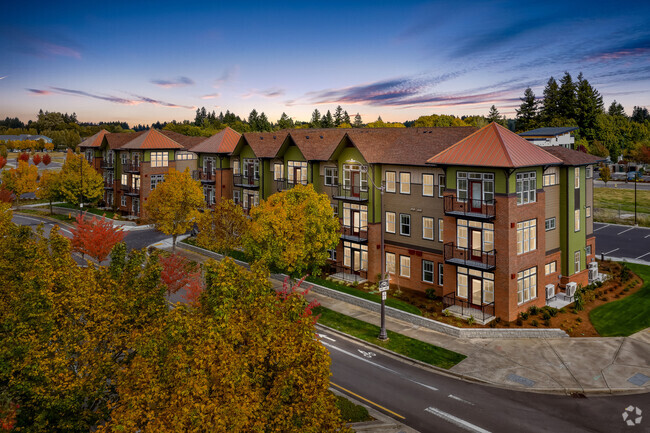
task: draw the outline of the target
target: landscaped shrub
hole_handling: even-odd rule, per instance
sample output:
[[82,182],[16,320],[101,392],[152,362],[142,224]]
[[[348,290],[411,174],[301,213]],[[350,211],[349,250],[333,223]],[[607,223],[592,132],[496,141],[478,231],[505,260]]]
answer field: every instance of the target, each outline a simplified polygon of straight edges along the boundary
[[451,315],[450,311],[448,310],[443,310],[442,312],[443,316],[448,317]]
[[537,320],[533,319],[531,322],[531,325],[535,327],[538,327],[539,324]]
[[548,311],[544,311],[542,315],[542,317],[545,321],[549,321],[551,317],[550,313]]
[[430,288],[425,290],[425,297],[428,299],[432,300],[436,300],[437,298],[437,296],[435,290],[436,289]]
[[521,319],[526,320],[528,319],[529,315],[529,313],[527,312],[521,312],[520,315]]
[[517,318],[516,323],[518,326],[522,326],[523,324],[523,322],[521,318]]
[[539,308],[536,306],[532,306],[529,308],[529,312],[531,316],[536,316],[539,312]]
[[560,310],[557,309],[553,307],[547,306],[546,306],[542,308],[543,311],[548,313],[551,317],[553,317],[557,316],[557,315]]
[[546,320],[545,319],[544,324],[546,327],[550,327],[551,323],[550,325],[550,320]]
[[494,322],[498,324],[499,323],[501,322],[501,317],[499,316],[497,316],[494,321]]
[[631,277],[631,272],[627,264],[623,263],[621,267],[620,274],[620,278],[621,282],[625,282],[628,281]]

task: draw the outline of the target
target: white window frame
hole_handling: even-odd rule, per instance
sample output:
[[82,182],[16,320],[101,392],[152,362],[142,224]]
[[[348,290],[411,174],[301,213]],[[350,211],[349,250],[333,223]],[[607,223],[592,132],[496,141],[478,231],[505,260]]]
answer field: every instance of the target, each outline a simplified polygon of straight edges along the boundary
[[547,276],[557,272],[557,261],[552,261],[552,262],[545,264],[545,275]]
[[387,252],[385,254],[386,258],[385,259],[385,265],[386,267],[385,272],[391,274],[395,275],[396,257],[395,253]]
[[284,164],[282,163],[274,163],[274,180],[284,180]]
[[545,221],[545,231],[549,231],[557,229],[556,228],[556,218],[554,217],[550,217],[552,218],[547,218]]
[[518,305],[528,302],[537,298],[537,267],[533,267],[517,273],[517,287]]
[[239,190],[234,190],[233,193],[233,200],[235,204],[241,204],[241,191]]
[[407,255],[400,255],[400,277],[409,278],[410,278],[411,274],[411,257]]
[[517,223],[516,227],[517,231],[517,254],[519,255],[534,251],[537,249],[537,234],[536,219],[529,220]]
[[197,159],[197,155],[191,152],[185,151],[178,151],[176,155],[176,160],[192,160]]
[[[299,183],[305,185],[307,184],[307,161],[300,161],[288,160],[287,163],[287,181],[292,184],[297,184]],[[294,179],[294,173],[296,168],[300,169],[300,179]]]
[[591,216],[591,208],[590,206],[586,206],[585,209],[585,218],[590,218]]
[[438,266],[438,284],[439,286],[443,286],[443,275],[444,265],[443,263],[439,263]]
[[409,172],[401,172],[399,173],[400,177],[400,194],[410,195],[411,193],[411,173]]
[[127,199],[126,195],[122,195],[121,198],[121,207],[126,207],[127,205],[127,200],[125,199]]
[[580,167],[575,167],[574,170],[574,189],[579,189],[580,187]]
[[439,218],[438,221],[438,233],[439,231],[438,240],[439,242],[443,242],[443,234],[444,230],[443,229],[443,225],[444,221],[443,218]]
[[[400,213],[400,235],[405,236],[411,236],[411,215],[409,214]],[[404,223],[403,221],[403,217],[408,217],[408,223]],[[405,233],[403,229],[406,227],[408,227],[408,233]]]
[[[422,281],[427,283],[434,284],[435,280],[435,266],[433,261],[431,261],[423,259],[422,262]],[[431,277],[430,279],[426,279],[425,275],[426,273],[430,273]],[[426,269],[430,267],[430,270]]]
[[592,245],[586,245],[585,250],[585,255],[588,256],[592,255]]
[[581,269],[581,254],[580,250],[574,252],[574,274],[577,273],[579,273]]
[[586,166],[585,169],[585,177],[588,178],[592,178],[593,176],[593,168],[590,166]]
[[338,167],[325,167],[325,185],[330,186],[338,186]]
[[[436,240],[434,239],[435,227],[435,218],[429,217],[424,217],[423,215],[422,220],[422,238],[426,240]],[[427,237],[427,231],[431,232],[430,233]],[[430,224],[430,227],[427,227],[428,224]]]
[[165,181],[164,180],[165,175],[163,174],[152,174],[150,177],[150,189],[153,190],[155,189],[157,185]]
[[575,232],[579,232],[580,231],[581,221],[580,209],[576,209],[574,212],[574,230]]
[[232,163],[233,175],[240,175],[241,173],[241,163],[239,159],[237,158],[236,158],[232,160]]
[[435,178],[433,174],[422,174],[422,194],[423,196],[432,197],[434,196],[434,189],[435,191],[434,180]]
[[516,187],[517,205],[523,205],[536,202],[536,171],[531,172],[517,173],[516,178]]
[[443,195],[445,188],[445,175],[438,175],[438,197],[442,199]]
[[169,151],[157,151],[155,152],[151,152],[151,168],[162,167],[168,167],[169,163]]
[[396,191],[396,172],[394,171],[386,171],[385,174],[385,186],[386,192],[393,193],[397,192]]
[[396,230],[396,213],[387,211],[385,212],[386,220],[386,233],[390,233],[395,234]]

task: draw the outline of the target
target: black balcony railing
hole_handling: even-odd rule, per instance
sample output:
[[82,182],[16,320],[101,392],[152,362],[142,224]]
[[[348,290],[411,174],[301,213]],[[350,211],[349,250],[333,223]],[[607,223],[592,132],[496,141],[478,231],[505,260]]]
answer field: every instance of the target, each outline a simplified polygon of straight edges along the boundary
[[114,182],[112,182],[104,181],[104,189],[110,189],[110,190],[114,189]]
[[330,276],[347,282],[359,282],[367,280],[368,275],[367,270],[360,269],[356,270],[352,269],[351,267],[345,266],[340,262],[336,262],[330,261],[329,266],[328,272]]
[[496,205],[494,200],[462,199],[447,194],[444,198],[444,208],[445,214],[455,216],[461,216],[478,218],[491,219],[495,218],[495,211]]
[[122,165],[122,168],[123,172],[138,173],[139,173],[141,164],[138,162],[130,162],[132,163],[127,163]]
[[199,180],[203,182],[214,182],[216,178],[216,177],[215,173],[210,170],[207,170],[199,169],[192,172],[192,176],[194,180]]
[[447,263],[469,267],[484,270],[493,270],[496,266],[496,250],[486,251],[456,246],[453,242],[444,244],[444,259]]
[[443,310],[448,309],[453,310],[466,318],[471,316],[479,320],[484,323],[495,315],[495,309],[494,302],[477,304],[470,302],[466,299],[458,297],[454,292],[443,296]]
[[341,238],[347,241],[355,242],[360,243],[364,243],[368,241],[368,234],[367,227],[364,231],[359,227],[351,227],[341,226]]
[[114,167],[114,160],[108,160],[102,159],[102,161],[100,163],[100,168],[105,169],[113,169]]
[[140,193],[140,188],[133,187],[127,186],[122,186],[122,188],[125,194],[128,195],[139,195]]
[[363,202],[368,201],[369,196],[368,187],[362,187],[358,185],[334,185],[326,187],[331,189],[331,194],[334,199],[341,200],[359,202]]
[[253,175],[245,176],[240,174],[233,176],[233,182],[235,186],[247,188],[259,188],[259,179],[254,177]]

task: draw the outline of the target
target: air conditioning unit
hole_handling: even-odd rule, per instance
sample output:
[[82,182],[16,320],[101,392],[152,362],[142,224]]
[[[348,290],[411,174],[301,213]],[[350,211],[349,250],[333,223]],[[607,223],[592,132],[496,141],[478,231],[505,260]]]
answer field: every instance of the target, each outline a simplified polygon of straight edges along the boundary
[[547,300],[555,298],[555,287],[553,284],[549,284],[545,286],[546,288],[546,298]]
[[577,283],[573,282],[569,282],[571,283],[567,283],[566,288],[566,297],[568,297],[572,298],[575,294],[577,286]]
[[595,281],[599,278],[598,263],[596,262],[592,262],[588,264],[588,280],[589,284],[593,283]]
[[598,263],[596,262],[590,262],[592,263],[588,263],[588,267],[589,269],[593,269],[598,270]]

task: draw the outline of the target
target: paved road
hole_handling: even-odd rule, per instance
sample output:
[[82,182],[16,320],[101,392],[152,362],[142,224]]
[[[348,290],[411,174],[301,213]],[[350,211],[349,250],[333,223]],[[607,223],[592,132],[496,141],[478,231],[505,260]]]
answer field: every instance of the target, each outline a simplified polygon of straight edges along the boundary
[[[421,432],[513,432],[517,431],[534,432],[589,432],[650,431],[650,394],[580,398],[561,395],[547,395],[514,391],[469,383],[435,373],[390,357],[363,344],[351,341],[329,331],[319,331],[321,341],[329,350],[332,358],[331,381],[333,387],[358,399],[365,399],[370,406]],[[622,416],[625,408],[631,405],[640,408],[644,416],[640,424],[633,427],[626,426]]]
[[620,258],[650,265],[650,228],[638,227],[627,225],[600,223],[594,223],[594,233],[596,236],[596,254],[600,257],[601,253],[608,257],[620,259]]
[[[599,188],[606,188],[629,189],[634,189],[634,182],[629,182],[627,183],[622,180],[612,180],[606,183],[596,180],[594,182],[594,187]],[[641,190],[650,191],[650,183],[637,183],[637,190]]]

